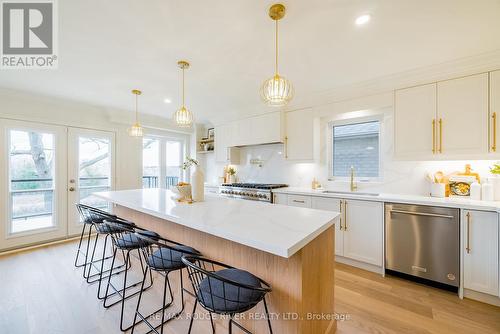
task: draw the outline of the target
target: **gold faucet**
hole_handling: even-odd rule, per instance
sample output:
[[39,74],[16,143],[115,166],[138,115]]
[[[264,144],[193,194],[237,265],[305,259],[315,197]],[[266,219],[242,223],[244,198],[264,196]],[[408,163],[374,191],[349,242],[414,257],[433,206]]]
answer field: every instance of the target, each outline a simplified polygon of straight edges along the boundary
[[351,166],[350,171],[350,190],[353,192],[357,190],[357,185],[354,181],[354,166]]

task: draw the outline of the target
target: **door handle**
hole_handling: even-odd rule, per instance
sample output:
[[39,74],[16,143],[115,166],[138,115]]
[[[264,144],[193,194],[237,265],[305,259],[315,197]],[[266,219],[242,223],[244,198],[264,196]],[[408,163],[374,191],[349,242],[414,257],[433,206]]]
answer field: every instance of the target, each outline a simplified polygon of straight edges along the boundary
[[491,149],[494,152],[496,152],[496,146],[497,128],[497,117],[496,112],[493,112],[491,118],[492,116],[493,130],[493,141]]
[[442,153],[442,120],[440,117],[439,122],[439,153]]
[[75,190],[75,188],[73,187],[69,187],[69,191],[72,192],[76,191]]
[[348,222],[347,217],[347,200],[345,200],[344,203],[344,231],[347,231],[347,220]]
[[435,154],[436,152],[436,121],[434,118],[432,121],[432,153]]
[[470,212],[467,212],[466,216],[467,218],[467,232],[466,249],[466,250],[469,255],[471,251],[470,242],[470,237],[471,221]]
[[340,200],[340,216],[339,220],[340,224],[340,230],[341,232],[343,230],[342,219],[343,208],[342,210],[343,203],[343,200]]
[[421,212],[417,212],[401,210],[393,210],[395,209],[389,211],[392,213],[395,213],[404,214],[421,216],[436,217],[441,218],[452,219],[455,217],[450,215],[434,214]]

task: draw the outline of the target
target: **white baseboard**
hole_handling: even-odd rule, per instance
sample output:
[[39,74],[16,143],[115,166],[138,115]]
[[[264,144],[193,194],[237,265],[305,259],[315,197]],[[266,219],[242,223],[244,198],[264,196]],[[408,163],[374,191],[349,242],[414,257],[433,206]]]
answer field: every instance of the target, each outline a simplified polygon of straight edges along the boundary
[[475,300],[481,302],[497,306],[500,306],[500,298],[497,296],[495,296],[478,292],[472,290],[464,289],[463,293],[463,297]]
[[384,271],[382,267],[373,265],[343,257],[341,256],[336,256],[335,258],[336,262],[342,263],[348,265],[355,267],[372,272],[383,275]]

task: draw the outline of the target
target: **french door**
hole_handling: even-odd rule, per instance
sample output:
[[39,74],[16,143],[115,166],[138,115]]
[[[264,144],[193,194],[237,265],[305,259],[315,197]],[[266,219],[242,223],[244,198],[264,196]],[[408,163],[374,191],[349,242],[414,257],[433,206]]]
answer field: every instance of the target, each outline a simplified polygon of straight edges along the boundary
[[68,226],[68,234],[71,235],[80,233],[83,226],[79,218],[75,204],[80,203],[109,211],[107,202],[91,195],[93,192],[108,191],[114,188],[114,159],[115,154],[114,149],[114,133],[110,132],[72,128],[68,128]]
[[104,206],[98,201],[94,200],[89,196],[91,192],[111,189],[113,185],[114,134],[38,123],[0,119],[0,162],[1,166],[0,185],[0,249],[14,248],[69,236],[81,232],[81,225],[75,213],[74,204],[81,201],[96,206]]

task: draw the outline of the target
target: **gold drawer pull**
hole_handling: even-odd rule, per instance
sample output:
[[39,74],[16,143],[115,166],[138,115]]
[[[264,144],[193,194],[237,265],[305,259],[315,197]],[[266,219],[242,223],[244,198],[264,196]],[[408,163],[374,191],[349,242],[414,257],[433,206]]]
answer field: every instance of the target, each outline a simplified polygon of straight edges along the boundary
[[470,212],[467,212],[466,216],[467,218],[467,239],[466,250],[469,255],[471,251],[470,242],[470,235],[471,223]]
[[432,153],[435,154],[436,152],[436,121],[434,118],[432,121]]
[[442,120],[440,117],[439,122],[439,153],[442,153]]
[[493,130],[493,141],[492,148],[491,148],[493,152],[496,152],[496,140],[497,134],[496,136],[497,128],[497,124],[496,117],[497,119],[496,112],[493,112],[492,116]]

